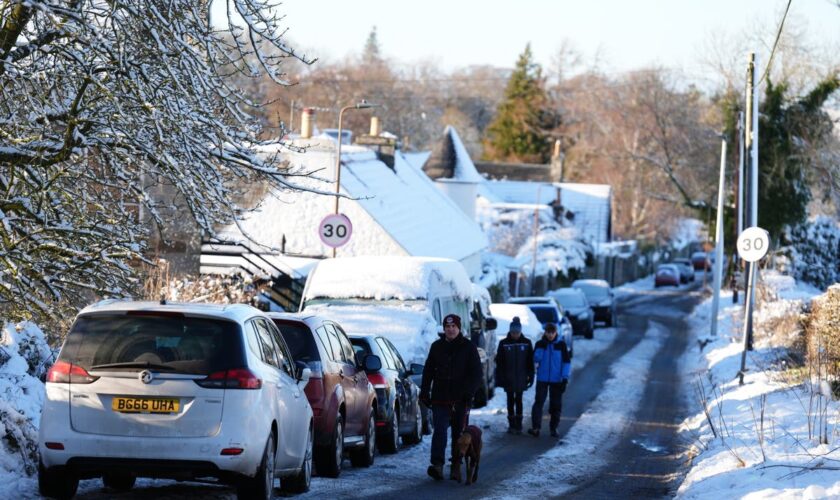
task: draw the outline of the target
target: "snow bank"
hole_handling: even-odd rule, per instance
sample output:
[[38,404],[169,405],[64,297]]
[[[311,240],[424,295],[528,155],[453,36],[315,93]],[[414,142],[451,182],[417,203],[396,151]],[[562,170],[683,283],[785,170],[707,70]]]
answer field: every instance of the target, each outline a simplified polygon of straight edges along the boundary
[[[826,395],[831,392],[803,381],[803,370],[788,365],[786,350],[778,346],[786,340],[775,334],[756,339],[754,351],[748,353],[745,383],[740,385],[736,376],[740,367],[742,345],[743,305],[730,305],[719,312],[719,337],[707,340],[711,311],[711,298],[697,308],[690,319],[691,328],[698,341],[691,344],[682,361],[686,378],[694,387],[687,397],[698,413],[682,423],[682,431],[693,444],[693,463],[677,495],[684,498],[837,498],[840,494],[840,478],[834,469],[839,459],[837,426],[840,422],[840,404]],[[796,300],[800,306],[817,291],[778,274],[764,273],[761,281],[774,292],[754,317],[758,325],[783,311],[797,310],[791,304]],[[722,295],[721,304],[731,304],[731,294]],[[706,414],[700,401],[706,398]],[[820,429],[827,438],[820,442]],[[709,343],[701,349],[701,342]]]
[[340,258],[321,261],[310,275],[305,293],[304,300],[316,298],[361,298],[379,300],[402,300],[427,299],[434,279],[451,287],[452,296],[469,300],[472,296],[472,285],[461,263],[446,259],[407,257],[370,256],[366,257]]

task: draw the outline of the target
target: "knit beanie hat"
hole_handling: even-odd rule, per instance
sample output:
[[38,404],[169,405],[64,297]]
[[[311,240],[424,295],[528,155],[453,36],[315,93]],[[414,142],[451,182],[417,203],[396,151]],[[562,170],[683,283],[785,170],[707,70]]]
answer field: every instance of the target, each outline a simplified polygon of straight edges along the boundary
[[514,316],[511,322],[509,331],[513,333],[521,333],[522,331],[522,327],[520,319],[518,316]]

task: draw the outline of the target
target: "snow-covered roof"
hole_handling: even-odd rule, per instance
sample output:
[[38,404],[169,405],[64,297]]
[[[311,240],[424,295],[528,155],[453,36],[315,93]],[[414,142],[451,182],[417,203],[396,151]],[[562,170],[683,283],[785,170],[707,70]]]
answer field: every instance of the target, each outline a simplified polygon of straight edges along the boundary
[[455,129],[451,126],[447,126],[442,137],[423,166],[423,171],[431,178],[438,181],[453,182],[483,183],[484,179],[478,172],[469,154]]
[[549,204],[553,202],[557,199],[557,185],[550,183],[523,181],[495,180],[487,180],[484,185],[498,200],[490,200],[505,203],[528,204]]
[[561,205],[567,210],[575,214],[574,224],[579,230],[583,239],[589,242],[608,242],[611,238],[611,199],[612,191],[610,185],[596,184],[556,183],[561,191]]
[[304,294],[304,300],[321,297],[332,298],[365,298],[379,300],[399,300],[428,299],[432,285],[439,283],[451,290],[451,295],[463,298],[471,298],[473,293],[472,285],[462,264],[454,260],[416,257],[370,256],[322,260],[310,275]]
[[[340,211],[349,217],[354,226],[350,241],[338,250],[340,256],[365,255],[406,255],[444,257],[461,260],[481,252],[487,245],[486,237],[477,224],[468,218],[452,200],[437,189],[432,181],[420,170],[411,166],[410,161],[400,151],[396,151],[393,169],[378,159],[376,153],[366,148],[357,146],[342,146],[341,192],[354,199],[341,198]],[[229,226],[222,232],[226,238],[241,239],[241,230],[263,245],[279,248],[285,236],[285,251],[290,254],[313,256],[327,256],[332,250],[323,244],[318,235],[318,226],[323,217],[333,212],[335,197],[327,195],[295,191],[269,194],[262,202],[258,210],[236,225]],[[309,171],[317,171],[322,180],[302,178],[296,181],[299,186],[328,193],[333,191],[335,151],[322,141],[306,152],[277,149],[291,165]]]

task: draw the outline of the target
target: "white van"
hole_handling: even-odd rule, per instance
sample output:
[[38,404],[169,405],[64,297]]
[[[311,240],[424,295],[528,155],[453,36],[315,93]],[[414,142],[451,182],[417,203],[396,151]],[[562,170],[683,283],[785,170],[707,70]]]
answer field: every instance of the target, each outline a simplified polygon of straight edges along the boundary
[[[452,259],[400,256],[373,256],[340,258],[323,260],[310,272],[304,291],[300,310],[314,311],[337,322],[350,334],[378,334],[388,338],[410,364],[424,364],[430,346],[443,330],[442,319],[449,314],[457,314],[461,319],[463,335],[471,338],[471,313],[473,309],[473,286],[462,264]],[[479,351],[485,374],[493,371],[487,369],[489,362],[486,352],[480,347]],[[487,400],[483,395],[477,395],[476,400],[477,406]],[[486,394],[488,383],[483,379],[483,388]]]

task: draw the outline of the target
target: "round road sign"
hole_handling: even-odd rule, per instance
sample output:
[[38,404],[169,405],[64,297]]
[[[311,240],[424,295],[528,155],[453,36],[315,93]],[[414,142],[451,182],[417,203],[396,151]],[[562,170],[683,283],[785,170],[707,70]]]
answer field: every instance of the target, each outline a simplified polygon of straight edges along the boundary
[[737,248],[739,256],[747,262],[755,262],[761,259],[767,254],[769,247],[769,239],[767,230],[757,227],[750,227],[741,232],[737,241]]
[[319,225],[319,237],[325,245],[335,248],[346,244],[349,240],[352,233],[352,224],[348,217],[343,214],[330,214],[323,218]]

